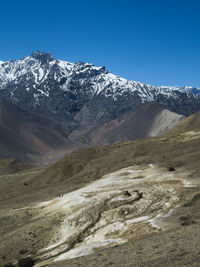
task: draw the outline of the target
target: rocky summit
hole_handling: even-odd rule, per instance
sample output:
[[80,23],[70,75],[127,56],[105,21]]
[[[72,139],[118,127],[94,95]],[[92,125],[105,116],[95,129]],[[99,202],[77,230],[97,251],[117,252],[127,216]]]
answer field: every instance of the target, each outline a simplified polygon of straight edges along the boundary
[[98,258],[100,266],[191,266],[200,261],[199,254],[199,241],[196,237],[200,231],[200,214],[199,210],[200,190],[199,174],[200,112],[190,115],[200,109],[200,89],[188,87],[175,87],[153,86],[133,81],[129,81],[112,74],[104,67],[97,67],[89,63],[78,62],[70,63],[54,59],[50,53],[42,53],[37,51],[24,59],[0,63],[0,190],[0,232],[3,242],[0,243],[0,266],[51,266],[55,267],[70,266],[94,266]]
[[77,125],[98,126],[116,118],[129,110],[148,102],[155,102],[166,105],[174,112],[187,116],[199,110],[200,108],[200,88],[185,87],[153,86],[143,83],[134,81],[130,81],[110,73],[105,67],[98,67],[90,63],[84,63],[79,61],[75,63],[71,63],[56,59],[49,53],[45,53],[37,51],[28,56],[19,60],[12,60],[5,62],[0,61],[0,96],[4,97],[8,100],[26,110],[38,113],[64,121],[74,120]]
[[[62,144],[54,152],[50,162],[77,148],[94,145],[102,145],[159,135],[170,129],[181,120],[200,109],[200,88],[184,87],[154,86],[134,81],[130,81],[110,73],[105,67],[98,67],[90,63],[79,62],[71,63],[56,59],[49,53],[36,51],[29,56],[18,60],[12,60],[5,62],[0,61],[0,104],[1,116],[0,127],[4,133],[0,143],[0,157],[13,157],[30,162],[49,163],[47,159],[41,161],[41,155],[53,154],[48,150],[51,142],[43,149],[39,140],[44,144],[43,140],[50,140],[49,136],[55,135],[55,127],[60,128],[62,133],[58,143]],[[32,147],[34,142],[26,139],[32,128],[19,124],[22,117],[29,122],[32,117],[32,127],[39,127],[38,122],[42,122],[41,127],[46,126],[45,131],[38,131],[34,137],[39,145]],[[19,152],[26,145],[26,154]],[[20,149],[16,149],[17,144],[23,144]],[[47,125],[54,125],[53,129]],[[35,154],[39,155],[36,161]],[[8,143],[9,149],[4,145]],[[9,140],[15,140],[14,144]],[[16,129],[12,130],[14,124]]]

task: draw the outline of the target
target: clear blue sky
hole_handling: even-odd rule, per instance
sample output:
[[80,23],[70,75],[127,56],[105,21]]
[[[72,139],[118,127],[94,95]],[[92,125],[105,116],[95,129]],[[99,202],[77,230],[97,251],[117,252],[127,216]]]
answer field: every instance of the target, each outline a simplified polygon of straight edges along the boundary
[[129,79],[157,85],[185,85],[200,86],[200,0],[102,0],[0,0],[0,60],[17,59],[28,55],[36,50],[51,52],[54,57],[72,62],[80,60],[93,63],[97,65],[104,65],[113,73]]

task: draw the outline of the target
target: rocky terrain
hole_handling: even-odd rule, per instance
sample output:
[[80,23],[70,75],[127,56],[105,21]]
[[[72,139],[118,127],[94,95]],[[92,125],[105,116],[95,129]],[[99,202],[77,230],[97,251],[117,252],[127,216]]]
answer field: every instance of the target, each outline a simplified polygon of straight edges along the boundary
[[149,102],[127,112],[115,119],[105,123],[98,127],[94,128],[85,128],[83,131],[83,128],[75,130],[68,137],[75,142],[79,142],[90,145],[101,145],[110,144],[121,141],[125,141],[152,136],[158,136],[167,131],[177,124],[186,117],[171,111],[164,106],[154,102]]
[[88,146],[95,145],[108,144],[150,136],[155,136],[161,134],[169,129],[174,125],[186,117],[170,111],[160,104],[150,102],[126,113],[116,119],[106,123],[96,128],[78,129],[71,131],[70,124],[63,123],[52,118],[48,118],[35,113],[30,112],[19,107],[5,100],[0,98],[0,158],[14,158],[25,161],[32,164],[43,165],[54,162],[75,149]]
[[94,266],[98,262],[98,266],[197,266],[200,260],[199,247],[200,214],[199,210],[200,200],[199,164],[200,156],[200,112],[200,88],[181,87],[153,86],[138,82],[127,80],[112,74],[104,67],[97,67],[90,63],[77,62],[71,63],[53,58],[51,54],[37,51],[27,57],[16,61],[0,62],[0,230],[1,237],[0,250],[0,265],[5,267],[42,266]]
[[28,112],[9,102],[4,99],[0,99],[0,158],[15,158],[31,163],[42,165],[51,163],[55,161],[76,148],[84,146],[77,142],[75,143],[68,138],[68,134],[67,130],[63,128],[60,124],[53,120]]
[[24,162],[23,161],[11,158],[6,158],[8,159],[2,158],[4,159],[0,159],[0,175],[10,174],[15,173],[29,169],[34,169],[32,168],[36,167],[28,163]]
[[30,257],[36,266],[94,266],[97,261],[100,266],[133,266],[198,266],[199,259],[199,227],[200,223],[199,202],[199,174],[200,114],[196,113],[176,126],[167,133],[158,137],[154,137],[99,147],[86,148],[73,152],[55,164],[44,169],[29,170],[20,173],[0,176],[1,182],[0,202],[1,216],[0,225],[2,240],[0,246],[1,264],[4,265],[10,262],[15,265],[25,258]]
[[56,59],[49,53],[44,53],[37,51],[29,56],[18,60],[12,60],[5,62],[0,61],[0,88],[1,130],[0,157],[15,158],[33,163],[47,164],[56,160],[75,149],[86,146],[97,145],[102,145],[162,134],[184,118],[199,110],[200,106],[200,88],[185,87],[153,86],[139,82],[129,81],[111,73],[104,67],[98,67],[90,63],[77,62],[71,63]]
[[130,81],[110,73],[105,67],[98,67],[90,63],[79,62],[71,63],[56,59],[49,53],[44,53],[37,51],[29,56],[22,59],[0,63],[0,95],[5,97],[12,102],[27,110],[32,111],[66,121],[73,119],[79,125],[98,125],[116,118],[125,112],[147,102],[155,102],[170,106],[171,110],[184,115],[189,115],[199,110],[199,105],[200,101],[199,94],[199,88],[185,87],[151,86],[140,82]]

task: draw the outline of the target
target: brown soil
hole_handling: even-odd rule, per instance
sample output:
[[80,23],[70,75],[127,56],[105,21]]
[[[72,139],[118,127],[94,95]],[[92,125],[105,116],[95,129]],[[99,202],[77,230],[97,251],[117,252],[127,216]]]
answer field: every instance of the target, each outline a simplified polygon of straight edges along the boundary
[[[61,194],[69,192],[81,187],[104,175],[132,165],[138,165],[141,167],[152,163],[167,168],[184,168],[188,173],[188,180],[200,181],[200,137],[198,134],[196,138],[190,138],[190,132],[185,139],[182,133],[189,131],[197,131],[200,124],[200,113],[193,116],[173,129],[167,134],[160,137],[143,139],[101,147],[95,147],[87,148],[73,152],[54,165],[43,170],[31,171],[22,174],[8,175],[0,176],[1,189],[0,192],[0,199],[1,219],[0,224],[2,238],[4,233],[10,233],[10,239],[3,239],[0,246],[0,253],[2,256],[0,260],[2,265],[14,260],[20,258],[19,251],[24,248],[28,248],[28,253],[34,256],[38,248],[48,244],[43,244],[43,236],[37,237],[38,228],[34,228],[34,222],[30,219],[36,215],[28,211],[24,211],[21,217],[16,217],[14,212],[6,215],[7,209],[21,208],[36,202],[49,200]],[[199,245],[200,237],[200,201],[197,196],[196,199],[180,207],[173,219],[175,223],[175,229],[150,235],[139,239],[135,239],[124,245],[101,250],[92,255],[55,264],[52,266],[94,266],[97,264],[103,266],[198,266],[200,261],[200,249]],[[21,236],[17,233],[16,228],[27,224],[27,231]],[[59,217],[48,222],[49,232],[55,223],[59,225]],[[191,198],[200,192],[198,186],[196,189],[191,188]],[[186,225],[181,224],[184,220],[179,218],[184,218],[185,215]],[[1,252],[5,251],[5,247],[7,248],[6,256]],[[34,236],[28,233],[33,232]],[[48,233],[44,232],[44,237]],[[43,223],[46,222],[46,217]]]

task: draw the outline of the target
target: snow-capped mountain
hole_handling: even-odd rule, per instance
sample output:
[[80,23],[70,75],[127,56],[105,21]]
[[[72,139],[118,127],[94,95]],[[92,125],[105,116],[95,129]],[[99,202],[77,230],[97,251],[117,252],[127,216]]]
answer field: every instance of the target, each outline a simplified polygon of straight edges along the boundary
[[151,102],[156,102],[167,105],[174,111],[184,115],[188,115],[197,111],[200,109],[200,96],[198,95],[200,91],[199,88],[185,87],[152,86],[144,83],[129,81],[118,76],[112,74],[104,67],[97,67],[90,63],[85,63],[81,62],[71,63],[54,59],[50,53],[44,53],[37,51],[27,57],[19,60],[4,62],[0,61],[0,95],[6,98],[10,101],[29,111],[38,112],[48,116],[55,117],[62,120],[73,119],[83,125],[97,124],[100,122],[105,122],[115,118],[123,113],[144,103]]
[[200,94],[200,88],[196,88],[189,86],[184,86],[186,87],[182,87],[180,88],[184,91],[190,92],[194,94]]

